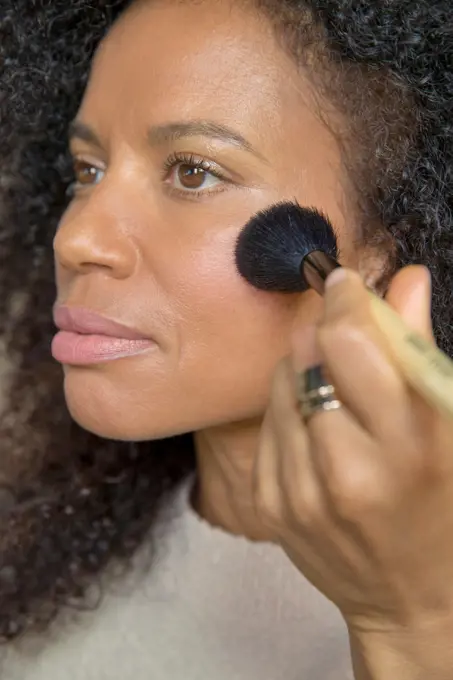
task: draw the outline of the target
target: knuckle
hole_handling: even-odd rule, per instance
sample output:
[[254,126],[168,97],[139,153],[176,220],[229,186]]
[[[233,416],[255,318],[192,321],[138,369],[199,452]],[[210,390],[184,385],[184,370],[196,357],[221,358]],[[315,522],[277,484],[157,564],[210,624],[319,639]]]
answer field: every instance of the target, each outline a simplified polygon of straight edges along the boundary
[[262,504],[260,511],[260,517],[262,522],[264,526],[273,529],[280,529],[283,523],[283,514],[281,511],[279,504],[272,503]]
[[417,482],[427,483],[429,486],[436,485],[443,485],[450,476],[451,472],[451,462],[445,456],[444,451],[440,452],[436,451],[435,447],[429,447],[429,456],[423,452],[417,451],[418,455],[414,456],[416,461],[414,475]]
[[265,481],[256,485],[254,498],[255,508],[262,522],[267,526],[273,528],[281,524],[283,515],[282,510],[282,505],[279,493],[274,484]]
[[333,504],[335,514],[342,519],[349,522],[360,523],[363,518],[371,514],[376,514],[388,504],[389,494],[389,485],[379,481],[377,477],[372,471],[366,470],[358,466],[354,469],[343,470],[331,476],[327,482],[329,496]]
[[439,456],[434,446],[420,444],[409,437],[403,438],[395,436],[392,442],[392,469],[394,473],[394,480],[397,481],[401,492],[432,483],[443,482],[445,479],[445,473],[444,456]]
[[351,345],[361,347],[366,336],[366,331],[364,327],[353,323],[351,319],[346,318],[333,322],[325,322],[320,325],[318,329],[317,341],[321,350],[327,353],[330,351],[339,349],[339,345],[346,344],[350,347]]
[[297,486],[293,484],[289,486],[285,499],[285,505],[287,521],[292,525],[296,525],[305,528],[317,526],[321,526],[325,517],[325,512],[320,497],[319,491],[315,486],[315,482],[308,482]]

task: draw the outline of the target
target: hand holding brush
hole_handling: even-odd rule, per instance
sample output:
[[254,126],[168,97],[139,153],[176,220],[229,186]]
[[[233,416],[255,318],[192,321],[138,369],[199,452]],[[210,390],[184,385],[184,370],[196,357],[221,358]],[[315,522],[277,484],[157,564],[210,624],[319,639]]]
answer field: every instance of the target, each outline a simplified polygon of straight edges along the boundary
[[[357,680],[450,680],[453,676],[453,500],[453,420],[424,387],[425,381],[411,381],[389,348],[395,340],[378,318],[370,294],[356,273],[332,265],[324,286],[324,315],[312,338],[317,366],[306,366],[298,351],[298,330],[294,335],[292,356],[282,362],[276,371],[270,404],[264,421],[255,471],[255,502],[261,516],[297,568],[341,610],[349,629]],[[425,356],[442,354],[434,347],[430,317],[430,281],[426,268],[409,267],[398,272],[388,290],[386,303],[406,335],[420,339],[415,348]],[[238,242],[238,268],[244,276],[248,239],[254,233],[245,231]],[[302,258],[288,245],[286,260],[293,256],[293,290],[297,280],[307,287],[300,274]],[[268,264],[259,274],[248,268],[247,279],[269,283],[277,270]],[[449,381],[447,356],[431,366],[444,388]],[[268,253],[275,255],[278,239]],[[287,243],[284,232],[279,243]],[[316,262],[310,276],[316,276]],[[261,232],[260,243],[267,244]]]

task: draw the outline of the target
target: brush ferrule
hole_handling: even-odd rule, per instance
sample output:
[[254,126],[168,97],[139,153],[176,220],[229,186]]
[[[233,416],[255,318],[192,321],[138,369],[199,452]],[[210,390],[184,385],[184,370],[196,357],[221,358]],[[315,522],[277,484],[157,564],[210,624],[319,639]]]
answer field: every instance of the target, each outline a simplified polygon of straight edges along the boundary
[[323,295],[324,291],[325,281],[330,273],[335,269],[341,266],[336,260],[322,251],[312,251],[303,259],[299,270],[309,286],[315,290],[318,294]]

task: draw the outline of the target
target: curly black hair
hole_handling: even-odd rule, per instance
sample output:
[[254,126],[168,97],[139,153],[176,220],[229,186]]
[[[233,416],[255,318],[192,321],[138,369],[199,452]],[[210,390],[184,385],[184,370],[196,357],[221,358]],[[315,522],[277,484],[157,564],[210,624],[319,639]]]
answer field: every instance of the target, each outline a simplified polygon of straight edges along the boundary
[[[66,131],[80,104],[95,47],[130,2],[123,0],[0,0],[0,332],[4,339],[6,356],[12,365],[0,427],[0,639],[8,641],[27,631],[44,630],[62,607],[84,602],[88,586],[107,572],[108,565],[127,562],[149,532],[163,499],[196,465],[191,434],[156,442],[134,443],[106,441],[89,434],[72,422],[65,405],[60,370],[49,357],[50,338],[54,331],[51,314],[54,297],[52,242],[57,223],[67,203],[66,189],[73,176],[66,146]],[[361,238],[369,247],[385,247],[390,256],[381,282],[384,289],[392,273],[409,262],[428,265],[433,278],[433,316],[436,338],[442,348],[453,356],[453,306],[451,299],[453,276],[453,11],[450,0],[249,0],[273,22],[278,40],[332,102],[345,122],[337,132],[344,148],[344,158],[355,184],[362,218]]]

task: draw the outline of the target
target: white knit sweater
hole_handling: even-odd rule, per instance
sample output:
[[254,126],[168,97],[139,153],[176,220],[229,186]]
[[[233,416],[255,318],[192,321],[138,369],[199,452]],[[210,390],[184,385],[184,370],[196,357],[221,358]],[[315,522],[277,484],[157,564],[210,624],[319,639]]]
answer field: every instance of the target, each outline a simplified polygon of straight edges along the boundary
[[38,644],[25,648],[0,652],[0,677],[4,680],[353,680],[346,629],[336,609],[306,581],[277,546],[252,542],[228,534],[207,524],[191,508],[189,501],[190,482],[185,482],[175,495],[171,504],[171,517],[162,521],[156,535],[158,554],[150,568],[147,562],[145,549],[137,558],[135,569],[129,576],[110,588],[97,611],[83,614],[77,622],[60,623],[56,628],[53,639],[41,648]]

